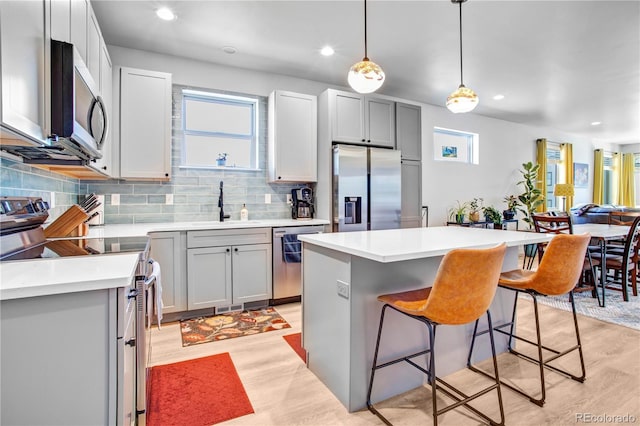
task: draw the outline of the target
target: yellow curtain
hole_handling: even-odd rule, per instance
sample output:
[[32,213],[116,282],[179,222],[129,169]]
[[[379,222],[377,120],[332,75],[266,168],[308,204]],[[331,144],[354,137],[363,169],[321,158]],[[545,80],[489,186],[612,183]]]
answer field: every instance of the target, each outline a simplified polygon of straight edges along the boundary
[[[572,144],[568,143],[562,143],[561,146],[561,158],[564,166],[565,172],[565,183],[574,185],[573,160]],[[573,205],[574,196],[567,196],[565,206],[567,212]]]
[[622,163],[621,184],[619,194],[619,203],[625,206],[631,207],[635,207],[635,181],[634,177],[635,171],[635,155],[632,153],[626,153],[622,155]]
[[621,196],[622,178],[622,157],[621,153],[616,152],[612,154],[613,170],[613,181],[611,199],[613,204],[618,205],[622,204]]
[[539,166],[537,187],[541,192],[544,202],[538,207],[537,211],[542,212],[547,211],[546,196],[546,187],[547,165],[547,158],[546,154],[547,150],[547,140],[543,138],[536,140],[536,150],[537,163]]
[[594,172],[593,195],[593,203],[598,204],[603,204],[604,188],[604,153],[602,149],[598,149],[594,151]]

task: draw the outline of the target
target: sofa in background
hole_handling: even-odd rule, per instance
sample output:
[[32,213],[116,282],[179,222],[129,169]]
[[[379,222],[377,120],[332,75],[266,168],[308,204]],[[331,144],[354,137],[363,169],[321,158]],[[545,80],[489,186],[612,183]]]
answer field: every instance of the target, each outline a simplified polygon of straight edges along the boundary
[[640,208],[632,208],[624,206],[590,204],[580,204],[573,207],[570,210],[571,219],[573,224],[592,223],[608,223],[609,212],[614,211],[626,211],[639,212]]

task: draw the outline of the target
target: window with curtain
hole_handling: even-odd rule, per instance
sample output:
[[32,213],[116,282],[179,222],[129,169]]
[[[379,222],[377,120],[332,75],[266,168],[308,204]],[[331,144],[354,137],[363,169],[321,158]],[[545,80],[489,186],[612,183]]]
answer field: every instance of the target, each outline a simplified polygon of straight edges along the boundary
[[603,182],[603,204],[616,204],[616,196],[615,192],[616,184],[616,174],[614,158],[614,153],[610,152],[604,152],[604,159]]
[[258,169],[258,99],[212,92],[184,89],[182,101],[184,140],[181,163],[182,167],[219,167],[245,169]]
[[545,192],[545,197],[547,210],[552,210],[558,207],[557,199],[554,195],[554,190],[555,184],[564,182],[563,170],[561,156],[560,144],[547,141],[546,160]]
[[[635,192],[635,200],[640,200],[640,153],[634,153],[634,170]],[[636,207],[640,207],[637,204]]]

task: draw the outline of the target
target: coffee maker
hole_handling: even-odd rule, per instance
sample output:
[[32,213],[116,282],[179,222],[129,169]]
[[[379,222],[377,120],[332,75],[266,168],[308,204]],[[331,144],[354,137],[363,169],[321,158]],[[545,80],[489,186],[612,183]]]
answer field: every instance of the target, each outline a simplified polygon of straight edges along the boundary
[[311,188],[307,187],[302,187],[304,188],[292,189],[292,219],[312,219],[314,214],[313,195]]

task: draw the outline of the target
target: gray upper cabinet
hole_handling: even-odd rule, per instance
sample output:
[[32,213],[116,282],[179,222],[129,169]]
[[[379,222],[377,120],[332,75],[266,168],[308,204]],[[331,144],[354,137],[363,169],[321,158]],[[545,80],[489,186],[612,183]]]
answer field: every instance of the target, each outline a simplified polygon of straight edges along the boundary
[[395,148],[395,102],[384,99],[329,89],[329,101],[332,141]]
[[269,113],[268,138],[269,152],[268,159],[269,171],[268,176],[270,182],[315,182],[317,178],[317,100],[316,96],[277,90],[271,93],[269,97]]
[[421,137],[422,133],[421,126],[421,107],[402,103],[396,103],[396,139],[397,147],[401,152],[401,159],[421,161]]
[[[49,52],[45,22],[49,12],[47,1],[0,1],[0,31],[1,103],[0,112],[2,127],[11,131],[19,137],[24,137],[36,141],[44,141],[49,132],[50,125],[49,110]],[[17,137],[2,133],[2,139]]]
[[421,167],[421,162],[412,160],[402,160],[401,165],[401,228],[410,228],[421,227],[422,223],[421,212],[421,196],[422,192],[421,187],[422,178]]

